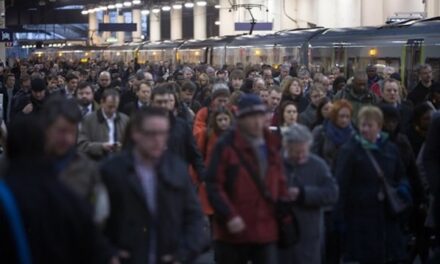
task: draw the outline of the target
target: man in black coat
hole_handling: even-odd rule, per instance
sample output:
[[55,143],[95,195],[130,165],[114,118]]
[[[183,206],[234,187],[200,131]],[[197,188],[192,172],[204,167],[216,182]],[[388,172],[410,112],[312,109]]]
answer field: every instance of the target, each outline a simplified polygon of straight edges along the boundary
[[110,212],[105,231],[111,242],[121,250],[128,251],[130,257],[126,263],[137,264],[152,263],[190,263],[204,247],[207,241],[203,231],[203,215],[196,195],[190,181],[186,164],[174,155],[166,151],[170,125],[167,112],[161,108],[146,108],[138,111],[133,118],[129,139],[131,147],[124,152],[115,156],[103,164],[101,172],[110,196]]
[[423,64],[425,65],[420,65],[418,68],[419,81],[418,83],[408,95],[408,100],[412,102],[414,106],[416,106],[421,103],[427,100],[427,97],[430,92],[432,85],[434,84],[432,72],[432,67],[428,64]]

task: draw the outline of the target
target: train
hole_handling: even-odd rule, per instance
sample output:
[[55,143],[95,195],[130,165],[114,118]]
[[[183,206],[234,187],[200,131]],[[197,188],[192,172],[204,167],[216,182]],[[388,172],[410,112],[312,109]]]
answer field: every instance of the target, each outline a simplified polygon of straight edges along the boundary
[[61,56],[67,59],[103,59],[114,62],[127,62],[137,60],[139,64],[151,63],[168,62],[173,65],[184,64],[208,64],[218,68],[239,63],[244,65],[267,64],[276,67],[286,62],[296,61],[300,65],[307,67],[311,72],[330,72],[331,68],[336,67],[342,70],[347,77],[355,70],[362,69],[369,65],[391,66],[400,72],[403,83],[408,87],[418,81],[415,68],[420,64],[427,63],[432,66],[434,79],[439,80],[440,74],[440,16],[431,19],[411,20],[375,27],[339,28],[313,28],[286,30],[265,35],[241,35],[210,38],[206,40],[186,40],[133,43],[103,47],[70,47],[41,49],[32,51],[32,56],[51,60]]

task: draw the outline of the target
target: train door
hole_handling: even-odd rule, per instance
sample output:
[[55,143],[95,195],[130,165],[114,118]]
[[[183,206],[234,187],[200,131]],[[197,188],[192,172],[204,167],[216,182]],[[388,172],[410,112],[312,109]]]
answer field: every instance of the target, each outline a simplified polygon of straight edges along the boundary
[[211,64],[212,66],[212,52],[213,48],[211,47],[208,47],[204,48],[204,59],[203,63],[206,64]]
[[411,89],[416,85],[418,81],[418,77],[416,72],[416,68],[421,62],[422,55],[423,49],[423,45],[424,39],[411,39],[408,40],[404,50],[404,63],[401,64],[405,67],[402,71],[404,83],[407,89]]

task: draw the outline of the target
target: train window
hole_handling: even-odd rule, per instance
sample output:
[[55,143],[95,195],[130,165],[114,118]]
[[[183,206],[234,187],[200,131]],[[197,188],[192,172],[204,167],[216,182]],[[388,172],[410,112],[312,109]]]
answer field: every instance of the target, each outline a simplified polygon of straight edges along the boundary
[[425,63],[431,65],[432,69],[433,80],[438,81],[436,82],[440,81],[440,57],[435,58],[431,57],[430,58],[426,58]]
[[405,52],[405,57],[406,61],[405,65],[404,82],[407,88],[412,89],[416,85],[418,81],[418,77],[416,71],[417,65],[421,63],[422,48],[424,40],[422,39],[412,39],[408,41],[405,47],[406,51]]

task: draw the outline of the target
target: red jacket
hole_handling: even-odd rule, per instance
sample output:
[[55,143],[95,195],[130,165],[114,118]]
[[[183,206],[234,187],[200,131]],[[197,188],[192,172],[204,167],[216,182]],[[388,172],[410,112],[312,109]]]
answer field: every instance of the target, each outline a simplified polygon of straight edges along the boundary
[[[240,161],[238,155],[242,155],[248,164],[255,166],[254,171],[259,171],[258,163],[252,147],[240,134],[237,130],[233,130],[220,139],[212,155],[207,175],[207,184],[209,200],[214,209],[214,238],[217,240],[232,243],[268,243],[277,241],[278,237],[276,219],[273,205],[268,202],[259,191],[254,181],[245,167]],[[287,196],[286,181],[283,171],[282,160],[276,141],[271,133],[267,132],[265,135],[265,140],[268,147],[268,165],[267,172],[264,179],[266,187],[274,200]],[[242,233],[233,235],[228,230],[226,226],[227,222],[236,216],[240,216],[244,220],[246,227]],[[231,147],[232,143],[238,150],[239,154]]]

